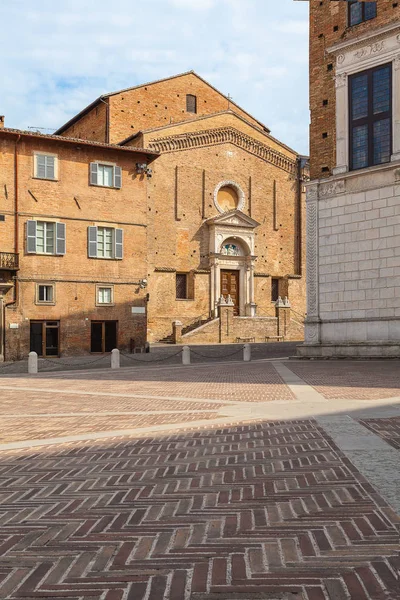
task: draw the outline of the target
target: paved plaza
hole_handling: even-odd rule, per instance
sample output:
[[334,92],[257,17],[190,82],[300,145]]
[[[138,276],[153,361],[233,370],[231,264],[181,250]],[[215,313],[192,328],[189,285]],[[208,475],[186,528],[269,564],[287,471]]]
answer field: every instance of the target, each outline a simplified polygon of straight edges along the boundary
[[262,360],[246,363],[231,360],[184,367],[177,364],[53,373],[4,375],[0,379],[0,598],[95,600],[393,600],[400,598],[399,578],[400,484],[400,361],[330,361]]

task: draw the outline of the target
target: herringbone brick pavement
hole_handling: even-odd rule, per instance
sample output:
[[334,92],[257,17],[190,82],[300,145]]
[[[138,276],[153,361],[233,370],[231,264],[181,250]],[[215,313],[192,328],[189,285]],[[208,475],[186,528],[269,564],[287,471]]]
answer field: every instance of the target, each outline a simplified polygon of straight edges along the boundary
[[0,594],[1,598],[92,600],[382,600],[398,598],[399,519],[314,421],[309,421],[270,422],[146,439],[122,438],[105,442],[64,444],[35,450],[4,452],[0,463]]
[[367,419],[359,420],[362,424],[374,433],[378,435],[396,449],[400,449],[400,417],[393,417],[391,418]]
[[80,373],[44,374],[36,376],[34,379],[25,377],[5,377],[1,379],[1,386],[26,387],[44,389],[51,388],[107,393],[111,396],[118,394],[137,394],[162,397],[173,396],[177,398],[192,398],[250,402],[260,402],[280,400],[290,400],[295,397],[270,363],[263,363],[261,369],[259,363],[224,364],[220,365],[216,364],[186,369],[177,367],[160,369],[125,369],[86,373]]
[[288,368],[328,399],[370,400],[400,397],[400,361],[394,360],[392,361],[367,361],[363,362],[353,361],[292,361],[285,363]]

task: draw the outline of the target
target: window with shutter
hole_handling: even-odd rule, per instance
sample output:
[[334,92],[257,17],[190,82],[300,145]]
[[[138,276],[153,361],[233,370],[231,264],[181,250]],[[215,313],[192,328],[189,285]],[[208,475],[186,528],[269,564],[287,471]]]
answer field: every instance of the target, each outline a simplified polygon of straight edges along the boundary
[[59,255],[65,255],[66,253],[66,225],[63,223],[56,223],[56,254]]
[[116,229],[115,230],[115,258],[121,260],[123,257],[123,230],[118,228]]
[[197,98],[195,95],[187,94],[186,97],[186,108],[187,112],[196,114],[197,112]]
[[97,256],[97,229],[99,229],[95,226],[89,226],[88,229],[88,256],[92,258],[96,258]]
[[54,155],[48,155],[40,153],[34,153],[34,175],[36,178],[54,180],[57,178],[57,157]]
[[27,221],[26,230],[26,247],[27,253],[62,255],[66,254],[66,225],[63,223],[59,223],[40,221],[31,220]]
[[105,187],[117,188],[120,189],[122,185],[122,170],[120,166],[98,163],[90,163],[90,184]]

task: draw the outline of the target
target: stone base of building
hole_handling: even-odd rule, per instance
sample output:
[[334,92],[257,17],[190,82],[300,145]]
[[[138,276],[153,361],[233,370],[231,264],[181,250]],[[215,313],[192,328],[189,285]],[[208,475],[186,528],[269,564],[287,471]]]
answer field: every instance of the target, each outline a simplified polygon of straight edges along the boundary
[[305,344],[297,346],[297,358],[313,359],[346,358],[371,359],[394,358],[400,358],[400,341],[398,342],[348,343],[326,344]]

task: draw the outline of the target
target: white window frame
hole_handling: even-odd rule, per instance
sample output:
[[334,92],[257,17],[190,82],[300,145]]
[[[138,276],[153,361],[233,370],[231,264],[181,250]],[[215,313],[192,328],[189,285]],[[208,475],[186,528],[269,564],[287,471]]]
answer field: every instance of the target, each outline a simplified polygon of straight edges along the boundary
[[[55,305],[56,303],[55,292],[55,283],[53,282],[37,282],[36,285],[35,304],[42,305]],[[48,287],[52,288],[52,299],[51,301],[45,300],[40,300],[40,288],[41,286]]]
[[[88,226],[88,257],[103,260],[123,260],[124,230],[120,228],[101,224],[101,225]],[[112,251],[111,256],[105,256],[99,255],[99,251],[98,247],[99,243],[98,238],[98,234],[99,230],[110,230],[112,235]]]
[[[58,181],[58,173],[59,167],[58,162],[58,155],[50,152],[34,151],[33,156],[34,173],[33,176],[35,179],[39,179],[49,181]],[[38,156],[52,157],[54,160],[54,177],[49,177],[45,176],[43,177],[39,176],[38,171]]]
[[[349,99],[349,76],[390,63],[392,64],[392,149],[391,162],[400,160],[400,92],[400,52],[398,39],[400,26],[396,24],[380,28],[365,36],[339,43],[332,47],[327,49],[328,53],[336,54],[336,165],[333,171],[333,175],[339,175],[349,172],[350,160]],[[364,169],[377,169],[384,167],[388,162]],[[363,169],[359,169],[353,173],[360,173]]]
[[[113,285],[101,284],[97,284],[96,287],[96,306],[113,306],[114,304],[114,287]],[[111,298],[110,302],[101,302],[100,299],[100,290],[102,289],[109,289],[111,292]]]
[[[28,219],[26,222],[26,253],[45,256],[62,256],[66,254],[66,224],[59,221],[36,219]],[[51,224],[54,226],[53,235],[53,252],[45,251],[38,251],[37,246],[37,223],[42,223],[46,225]]]
[[[122,185],[122,168],[118,164],[100,160],[91,162],[89,166],[89,184],[96,187],[100,187],[110,189],[121,189]],[[98,183],[98,167],[112,167],[113,171],[112,178],[112,185],[107,185]]]

